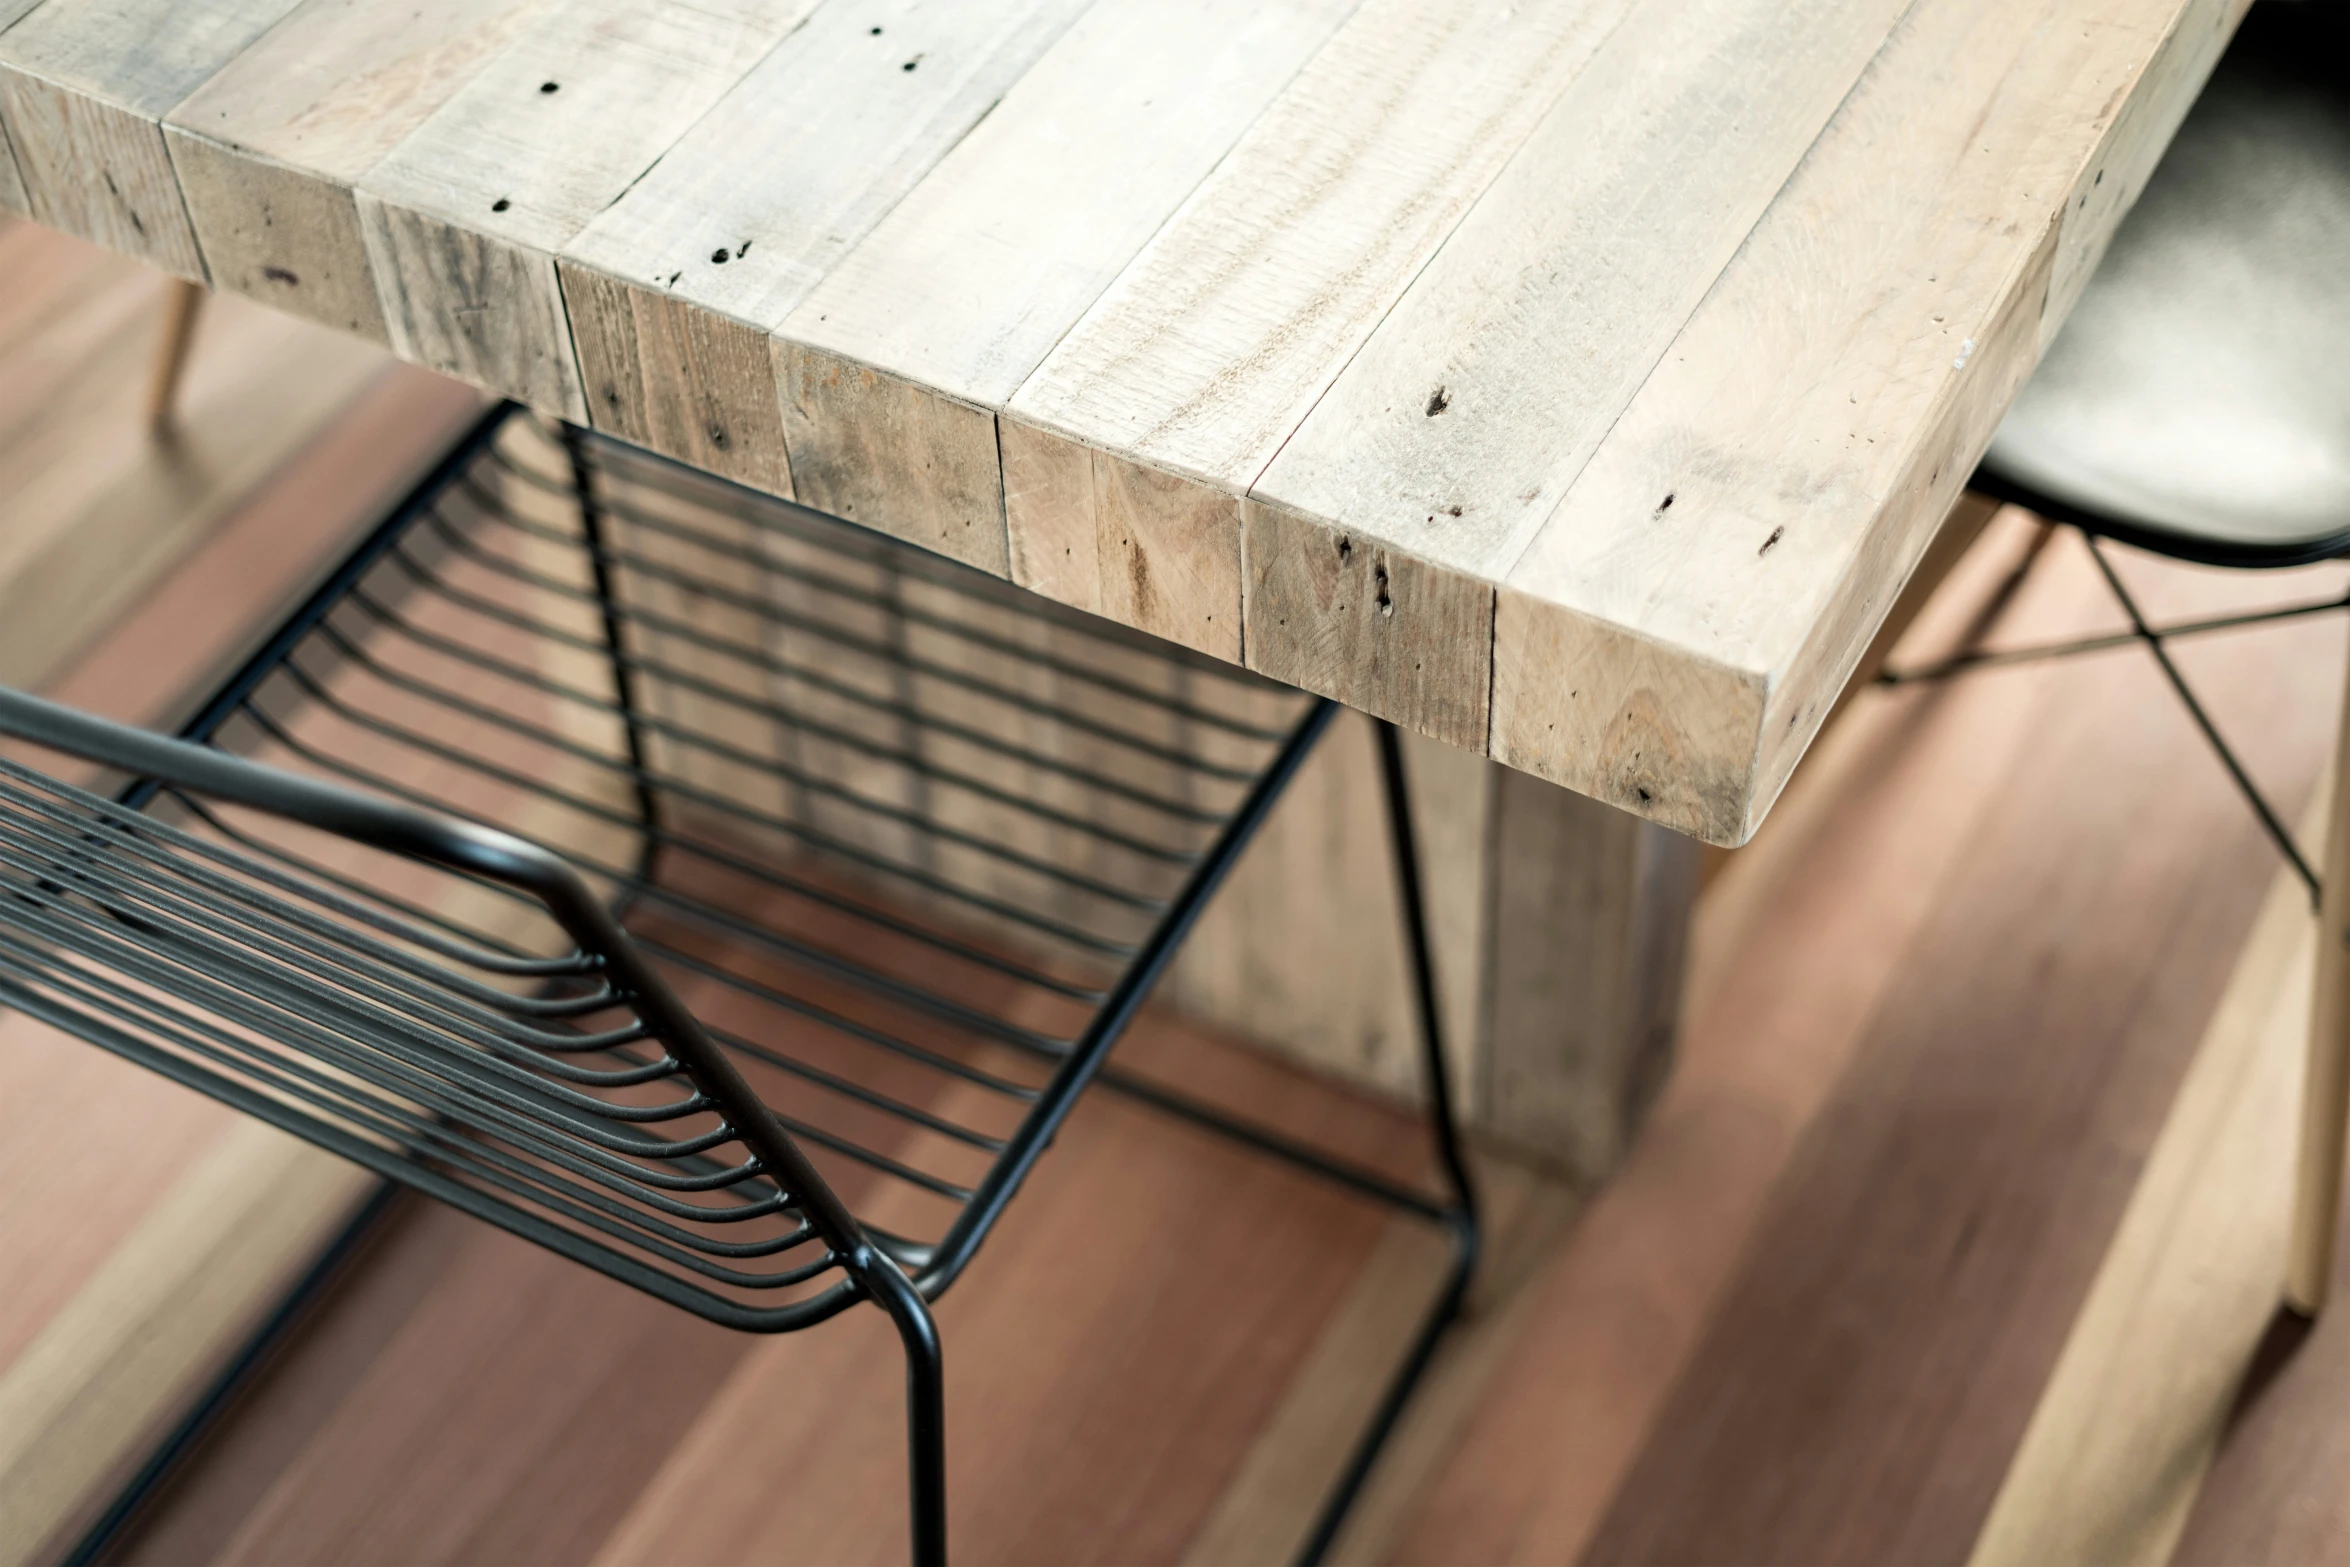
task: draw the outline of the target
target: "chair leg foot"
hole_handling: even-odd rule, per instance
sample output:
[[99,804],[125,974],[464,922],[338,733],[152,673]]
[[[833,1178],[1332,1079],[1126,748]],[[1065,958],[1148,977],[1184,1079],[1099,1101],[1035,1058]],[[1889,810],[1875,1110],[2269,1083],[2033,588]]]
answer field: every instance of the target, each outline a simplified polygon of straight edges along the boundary
[[2307,1052],[2295,1201],[2285,1294],[2288,1306],[2312,1317],[2326,1304],[2332,1276],[2350,1120],[2350,689],[2345,689],[2344,724],[2339,733],[2319,901],[2316,969]]

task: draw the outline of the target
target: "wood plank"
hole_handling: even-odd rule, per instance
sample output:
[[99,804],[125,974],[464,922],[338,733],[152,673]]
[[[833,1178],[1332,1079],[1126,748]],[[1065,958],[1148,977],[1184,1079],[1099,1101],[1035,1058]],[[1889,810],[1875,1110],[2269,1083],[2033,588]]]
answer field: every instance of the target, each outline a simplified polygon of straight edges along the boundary
[[[1278,4],[1106,0],[1090,9],[978,127],[782,323],[787,386],[794,388],[851,366],[989,411],[998,409],[1352,10],[1357,0],[1284,0]],[[845,469],[836,452],[859,443],[860,406],[829,399],[803,405],[786,427],[795,468]],[[916,509],[916,491],[886,510],[870,496],[861,515],[905,536],[936,536],[943,520]],[[889,458],[887,472],[930,469],[973,449],[905,450]],[[1001,538],[978,563],[1000,573],[1008,569]],[[998,459],[988,451],[986,485],[993,488]],[[974,471],[961,484],[978,494],[983,476]],[[1000,498],[989,524],[1003,529]]]
[[[1350,19],[1017,392],[1004,439],[1008,476],[1015,448],[1049,450],[1059,436],[1081,448],[1056,460],[1071,466],[1089,449],[1240,496],[1555,99],[1630,9],[1629,0],[1589,0],[1473,9],[1430,0],[1372,0]],[[1166,579],[1165,557],[1203,547],[1182,534],[1130,533],[1086,504],[1084,493],[1032,490],[1010,483],[1012,549],[1027,586],[1090,608],[1143,558]],[[1238,572],[1202,573],[1191,621],[1239,616]],[[1235,510],[1211,544],[1218,560],[1238,560],[1241,519]],[[1448,626],[1403,635],[1416,649],[1438,647]]]
[[[2292,1201],[2292,1154],[2315,946],[2306,888],[2290,869],[2280,869],[1987,1517],[1968,1559],[1969,1567],[2075,1563],[2085,1567],[2167,1567],[2227,1428],[2240,1385],[2276,1315]],[[2301,841],[2320,852],[2324,825],[2322,808],[2306,819]],[[2321,777],[2313,795],[2325,802],[2330,780]]]
[[359,182],[359,218],[391,340],[403,357],[582,423],[588,416],[557,280],[554,255],[651,165],[748,70],[806,17],[816,0],[717,0],[693,7],[648,7],[625,0],[570,0],[534,21]]
[[256,1122],[233,1120],[206,1159],[170,1186],[146,1219],[0,1377],[0,1556],[19,1562],[55,1547],[105,1482],[118,1477],[136,1442],[184,1398],[189,1385],[256,1317],[375,1183],[366,1172]]
[[[1509,574],[1497,608],[1493,750],[1497,758],[1729,844],[1752,833],[1928,542],[2050,329],[2058,264],[2081,248],[2078,227],[2119,221],[2110,201],[2070,207],[2063,227],[2036,220],[2047,192],[2094,182],[2102,164],[2142,157],[2122,136],[2168,134],[2155,112],[2115,120],[2140,76],[2182,110],[2243,10],[2242,0],[2200,0],[2181,14],[2089,0],[2053,5],[2007,1],[1989,26],[1976,4],[1929,0],[1911,13]],[[1668,788],[1628,760],[1670,748],[1713,757]],[[1651,638],[1676,649],[1672,661],[1638,667]]]
[[195,232],[214,284],[341,330],[389,342],[350,188],[462,86],[549,0],[436,0],[390,8],[365,0],[306,0],[172,111],[163,128]]
[[[1448,1261],[1444,1240],[1422,1223],[1398,1219],[1390,1223],[1230,1480],[1212,1512],[1182,1550],[1185,1567],[1221,1567],[1234,1562],[1292,1560],[1386,1385],[1382,1370],[1399,1363],[1430,1304]],[[1569,1187],[1529,1179],[1525,1172],[1498,1161],[1478,1166],[1484,1258],[1471,1312],[1448,1336],[1329,1554],[1337,1561],[1379,1561],[1393,1528],[1473,1407],[1496,1363],[1530,1263],[1554,1244],[1579,1204]]]
[[[824,6],[735,86],[662,160],[567,247],[562,271],[594,415],[604,428],[775,493],[792,495],[777,387],[766,337],[827,273],[1006,95],[1090,0],[890,0],[886,5]],[[747,145],[766,151],[756,175],[746,173],[739,153]]]
[[[1338,532],[1484,583],[1497,579],[1593,452],[1906,8],[1903,0],[1777,5],[1745,0],[1645,0],[1607,40],[1483,197],[1324,393],[1252,488],[1252,497],[1324,519]],[[1251,614],[1252,660],[1320,690],[1345,677],[1360,692],[1370,671],[1314,671],[1286,650],[1282,626]]]
[[222,0],[195,6],[176,0],[47,0],[0,35],[0,107],[29,195],[28,211],[39,220],[198,282],[206,281],[203,264],[158,123],[162,116],[293,7],[294,0]]

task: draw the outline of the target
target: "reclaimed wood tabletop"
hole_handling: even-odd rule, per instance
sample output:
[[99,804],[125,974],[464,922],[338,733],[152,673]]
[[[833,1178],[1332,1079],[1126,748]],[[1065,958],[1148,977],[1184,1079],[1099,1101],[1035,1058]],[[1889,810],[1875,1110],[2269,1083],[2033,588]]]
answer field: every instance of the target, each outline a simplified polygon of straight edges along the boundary
[[0,0],[0,204],[181,274],[386,343],[405,358],[983,568],[1059,600],[1241,663],[1721,844],[1744,841],[1776,797],[2243,14],[2242,0]]

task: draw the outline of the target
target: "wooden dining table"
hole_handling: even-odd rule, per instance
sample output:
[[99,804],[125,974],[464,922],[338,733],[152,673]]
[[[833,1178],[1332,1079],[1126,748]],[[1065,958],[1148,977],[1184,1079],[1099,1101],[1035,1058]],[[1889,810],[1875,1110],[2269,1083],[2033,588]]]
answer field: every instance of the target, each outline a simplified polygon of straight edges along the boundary
[[[1750,838],[1921,570],[1993,429],[2054,336],[2250,0],[0,0],[0,206],[180,276],[385,345],[402,358],[1374,714],[1437,742],[1413,753],[1441,987],[1464,1115],[1481,1135],[1582,1183],[1618,1161],[1669,1060],[1695,848]],[[1409,1086],[1405,989],[1362,725],[1330,741],[1170,972],[1161,997],[1361,1080]],[[69,1523],[357,1200],[282,1138],[231,1161],[260,1218],[222,1201],[172,1258],[114,1268],[187,1328],[138,1410],[84,1398],[145,1335],[146,1307],[76,1305],[83,1349],[44,1374],[45,1409],[90,1411],[89,1430],[0,1456],[0,1495],[42,1499],[0,1532],[31,1541]]]
[[1741,844],[1768,812],[2222,49],[2248,0],[360,0],[0,0],[0,204],[171,271],[388,344],[400,356],[1302,687],[1712,843]]

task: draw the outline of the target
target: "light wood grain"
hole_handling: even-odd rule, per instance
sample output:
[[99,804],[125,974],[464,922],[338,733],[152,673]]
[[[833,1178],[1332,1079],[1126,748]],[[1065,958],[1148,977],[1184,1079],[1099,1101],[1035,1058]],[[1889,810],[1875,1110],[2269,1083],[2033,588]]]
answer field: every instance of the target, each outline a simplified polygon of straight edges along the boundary
[[257,1122],[236,1121],[199,1166],[181,1180],[0,1378],[0,1561],[27,1562],[71,1524],[100,1483],[116,1475],[135,1441],[190,1392],[220,1351],[310,1256],[375,1182],[365,1171]]
[[162,116],[291,8],[293,0],[225,0],[193,6],[174,0],[47,0],[0,36],[0,105],[30,194],[29,211],[43,221],[201,283],[206,276],[158,124]]
[[649,7],[622,0],[571,0],[523,27],[510,44],[369,172],[359,185],[359,214],[392,342],[403,356],[580,422],[588,420],[552,257],[652,164],[754,64],[806,17],[816,0],[719,0],[693,7]]
[[778,343],[776,353],[794,498],[813,508],[876,528],[997,576],[1008,573],[1002,482],[994,413],[933,393],[868,368]]
[[1347,23],[1020,390],[1012,405],[1023,418],[1240,491],[1252,483],[1301,417],[1631,5],[1625,0],[1477,8],[1422,0],[1371,0]]
[[1969,1557],[1969,1567],[2078,1564],[2082,1567],[2163,1567],[2169,1561],[2238,1396],[2239,1382],[2275,1312],[2277,1273],[2286,1253],[2292,1179],[2286,1141],[2294,1116],[2315,949],[2305,887],[2291,871],[2280,871],[2207,1029]]
[[[1723,702],[1712,744],[1727,745],[1702,788],[1673,790],[1674,816],[1719,842],[1750,834],[1883,617],[2039,350],[2061,229],[2030,220],[2047,190],[2069,188],[2107,145],[2112,108],[2163,49],[2162,17],[2108,4],[2006,4],[1989,26],[1977,4],[1930,0],[1912,11],[1510,573],[1498,607],[1493,754],[1633,809],[1646,780],[1610,772],[1605,743],[1621,706],[1643,693],[1667,711],[1686,710],[1686,676],[1675,666],[1662,686],[1595,676],[1576,659],[1596,633],[1560,629],[1561,613],[1624,630],[1608,634],[1701,654]],[[2179,22],[2201,44],[2242,6],[2218,0]],[[1893,351],[1856,353],[1862,335]],[[1989,106],[1971,121],[1960,105]]]
[[547,0],[434,0],[393,8],[361,0],[307,0],[173,110],[164,129],[194,229],[216,286],[242,292],[313,320],[382,342],[389,339],[368,262],[352,186],[472,77]]
[[75,1519],[73,1509],[121,1464],[128,1441],[152,1425],[208,1366],[208,1350],[231,1337],[278,1282],[302,1264],[373,1182],[364,1172],[257,1123],[237,1123],[208,1158],[177,1187],[0,1380],[0,1556],[23,1561]]
[[[1095,299],[1323,43],[1356,0],[1283,0],[1277,4],[1167,0],[1104,0],[1092,7],[995,108],[784,321],[779,332],[800,362],[831,360],[876,371],[984,408],[1000,408]],[[794,465],[829,463],[835,446],[858,443],[859,433],[818,418],[791,430]],[[878,519],[893,531],[927,530],[931,520],[911,510]],[[912,452],[897,458],[898,466],[952,462],[953,454]],[[1227,605],[1220,617],[1236,636],[1237,609]]]
[[1270,672],[1689,832],[1736,843],[1758,823],[1901,589],[1990,426],[2056,326],[2243,10],[2236,0],[1608,0],[1292,0],[1256,6],[1141,0],[721,0],[688,9],[602,1],[188,0],[169,8],[170,93],[121,21],[165,0],[45,0],[0,35],[0,108],[31,208],[197,275],[199,234],[229,285],[389,342],[404,356],[969,562],[1065,601]]
[[2345,689],[2342,724],[2337,732],[2332,793],[2326,810],[2321,901],[2316,920],[2315,974],[2303,1053],[2305,1062],[2289,1258],[2285,1284],[2286,1298],[2296,1309],[2313,1316],[2330,1298],[2346,1151],[2350,1146],[2350,686]]
[[[1269,676],[1322,693],[1462,748],[1482,749],[1488,714],[1481,674],[1491,659],[1493,594],[1485,583],[1443,570],[1407,553],[1280,507],[1251,500],[1245,508],[1247,662]],[[1144,544],[1165,547],[1161,536],[1144,535]]]
[[[1008,93],[1083,8],[1084,0],[893,0],[877,5],[823,7],[742,79],[662,160],[566,247],[564,275],[593,413],[600,426],[777,493],[790,494],[774,370],[768,367],[767,335],[829,270]],[[744,146],[764,149],[756,172],[743,167]]]
[[[1901,6],[1891,3],[1782,5],[1646,3],[1618,29],[1273,460],[1252,492],[1480,581],[1494,580],[1578,472],[1875,51]],[[1258,656],[1273,657],[1271,630],[1259,627]]]

